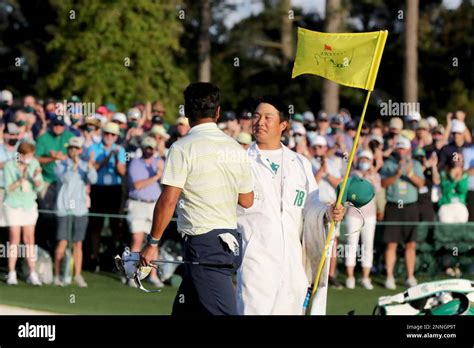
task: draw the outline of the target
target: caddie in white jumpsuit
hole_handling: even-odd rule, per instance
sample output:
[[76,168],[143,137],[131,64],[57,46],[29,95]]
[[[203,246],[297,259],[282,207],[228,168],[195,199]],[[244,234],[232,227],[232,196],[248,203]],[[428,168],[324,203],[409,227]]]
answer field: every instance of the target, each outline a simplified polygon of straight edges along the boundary
[[[303,315],[303,305],[308,287],[311,281],[308,277],[303,255],[302,240],[304,209],[311,204],[312,217],[316,217],[320,231],[313,231],[323,237],[326,219],[323,218],[329,207],[319,201],[316,181],[313,175],[310,162],[304,157],[290,150],[280,142],[282,132],[288,127],[288,119],[284,115],[285,108],[275,99],[267,97],[262,99],[253,116],[253,130],[256,140],[248,150],[254,182],[254,205],[247,209],[238,207],[238,230],[242,233],[243,243],[243,261],[237,277],[237,306],[239,314],[262,315],[274,314],[289,315]],[[339,222],[343,217],[344,209],[332,207],[330,214]]]

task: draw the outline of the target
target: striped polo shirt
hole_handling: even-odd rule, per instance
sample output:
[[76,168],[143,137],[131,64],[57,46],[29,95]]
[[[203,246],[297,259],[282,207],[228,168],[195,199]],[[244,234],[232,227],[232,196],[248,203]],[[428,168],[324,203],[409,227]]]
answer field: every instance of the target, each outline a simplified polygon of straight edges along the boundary
[[253,189],[253,185],[250,164],[246,153],[236,141],[218,129],[217,124],[213,123],[204,123],[193,127],[186,136],[175,142],[170,149],[166,162],[163,176],[161,182],[165,185],[182,188],[182,192],[177,205],[178,221],[178,230],[188,235],[198,235],[206,233],[214,229],[235,229],[237,225],[236,213],[239,193],[250,193]]

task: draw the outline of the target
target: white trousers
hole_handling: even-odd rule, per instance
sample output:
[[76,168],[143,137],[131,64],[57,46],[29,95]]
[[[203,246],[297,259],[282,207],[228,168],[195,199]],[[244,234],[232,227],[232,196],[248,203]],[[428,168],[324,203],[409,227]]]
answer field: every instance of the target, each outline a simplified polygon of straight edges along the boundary
[[[373,263],[373,251],[374,239],[376,224],[376,216],[365,217],[365,225],[359,233],[352,233],[362,226],[362,217],[358,216],[356,217],[350,216],[346,216],[347,233],[349,234],[346,247],[345,260],[345,265],[350,267],[356,265],[356,258],[361,261],[362,267],[367,268],[371,268]],[[361,241],[360,249],[358,251],[359,243],[359,237]]]

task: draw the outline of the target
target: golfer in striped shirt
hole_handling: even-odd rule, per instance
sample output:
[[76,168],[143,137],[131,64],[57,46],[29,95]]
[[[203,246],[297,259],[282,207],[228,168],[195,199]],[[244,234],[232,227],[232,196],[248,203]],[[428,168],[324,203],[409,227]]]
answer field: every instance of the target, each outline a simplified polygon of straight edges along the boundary
[[245,152],[236,141],[219,130],[216,124],[220,112],[218,88],[210,83],[193,83],[184,91],[185,103],[185,111],[192,127],[188,134],[174,143],[169,152],[162,179],[163,191],[155,206],[151,232],[147,239],[148,243],[141,252],[141,265],[149,265],[162,234],[169,223],[176,207],[178,215],[178,230],[184,237],[184,260],[189,261],[233,265],[232,268],[214,268],[196,265],[186,265],[184,277],[173,305],[173,315],[192,314],[237,315],[235,290],[232,281],[232,275],[242,263],[241,236],[237,231],[237,205],[247,208],[253,205],[253,184],[249,161]]

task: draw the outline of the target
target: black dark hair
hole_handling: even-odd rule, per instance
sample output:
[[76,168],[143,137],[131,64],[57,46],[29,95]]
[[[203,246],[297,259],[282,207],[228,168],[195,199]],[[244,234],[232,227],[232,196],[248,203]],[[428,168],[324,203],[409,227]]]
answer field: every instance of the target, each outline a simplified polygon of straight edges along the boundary
[[210,83],[205,83],[199,82],[197,83],[191,83],[184,92],[185,104],[185,112],[187,117],[192,121],[204,118],[215,118],[219,105],[219,97],[220,95],[218,87]]
[[266,95],[259,97],[256,101],[255,108],[261,103],[266,103],[271,105],[276,108],[279,112],[280,120],[280,122],[286,121],[289,121],[289,115],[287,111],[287,106],[282,102],[281,98],[279,98],[275,96]]

